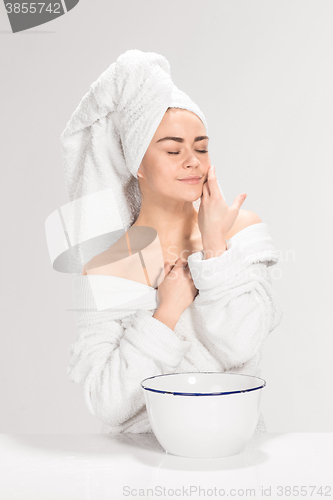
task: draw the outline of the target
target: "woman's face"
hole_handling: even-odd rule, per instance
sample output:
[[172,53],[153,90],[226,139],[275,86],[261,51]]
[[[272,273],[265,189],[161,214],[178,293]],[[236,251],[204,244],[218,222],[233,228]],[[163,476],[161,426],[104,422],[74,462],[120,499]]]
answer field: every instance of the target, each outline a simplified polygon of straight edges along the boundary
[[[189,111],[177,108],[169,108],[165,114],[151,141],[138,170],[138,176],[140,187],[144,197],[155,195],[179,201],[196,201],[202,194],[203,184],[207,178],[210,161],[208,150],[208,140],[204,125],[197,115]],[[197,184],[192,184],[179,180],[190,176],[197,176],[202,177]]]

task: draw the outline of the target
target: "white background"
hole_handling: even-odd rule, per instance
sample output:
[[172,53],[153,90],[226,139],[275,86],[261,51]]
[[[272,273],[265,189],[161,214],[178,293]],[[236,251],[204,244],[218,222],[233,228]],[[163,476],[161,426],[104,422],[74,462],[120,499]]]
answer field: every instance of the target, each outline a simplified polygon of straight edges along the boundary
[[262,394],[262,409],[269,432],[333,432],[332,377],[332,221],[333,55],[333,2],[321,0],[216,0],[120,1],[81,1],[71,12],[49,23],[17,34],[12,34],[3,3],[0,8],[1,82],[1,306],[0,393],[1,400],[0,433],[99,433],[101,425],[87,410],[80,387],[67,380],[68,348],[76,336],[74,313],[65,310],[72,307],[72,276],[53,271],[47,250],[44,223],[50,213],[67,203],[60,152],[60,135],[70,117],[91,84],[122,53],[132,48],[160,53],[169,60],[173,82],[197,103],[206,116],[210,130],[210,155],[228,204],[242,191],[248,195],[242,208],[255,211],[268,226],[280,255],[280,263],[272,269],[274,286],[285,310],[282,324],[269,335],[263,350],[262,376],[268,383]]

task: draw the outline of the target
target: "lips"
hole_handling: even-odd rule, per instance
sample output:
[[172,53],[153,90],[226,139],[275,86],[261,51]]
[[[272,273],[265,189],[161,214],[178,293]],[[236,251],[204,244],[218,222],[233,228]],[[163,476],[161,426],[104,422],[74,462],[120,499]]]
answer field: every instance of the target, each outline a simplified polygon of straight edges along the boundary
[[201,177],[197,176],[189,176],[181,179],[177,179],[186,184],[196,184],[200,183],[202,176]]
[[199,180],[202,178],[199,176],[189,176],[185,177],[177,180]]

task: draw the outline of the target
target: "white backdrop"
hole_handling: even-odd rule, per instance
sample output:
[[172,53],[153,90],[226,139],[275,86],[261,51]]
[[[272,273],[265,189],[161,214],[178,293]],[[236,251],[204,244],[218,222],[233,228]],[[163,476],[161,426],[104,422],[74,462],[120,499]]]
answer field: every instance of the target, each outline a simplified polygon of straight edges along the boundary
[[272,270],[274,285],[285,311],[281,325],[269,336],[263,349],[262,376],[268,382],[261,401],[268,432],[333,432],[333,418],[331,362],[332,358],[332,211],[331,207],[333,114],[333,32],[332,28],[333,4],[330,0],[210,0],[206,2],[195,0],[96,2],[82,0],[72,11],[48,24],[12,35],[4,9],[0,6],[1,82],[1,202],[2,218],[1,269],[2,295],[0,367],[1,373],[1,394],[0,433],[71,433],[100,432],[100,424],[86,409],[81,388],[67,380],[68,348],[76,336],[74,313],[65,310],[72,307],[71,276],[53,271],[47,251],[44,224],[50,213],[67,203],[60,152],[60,135],[75,108],[92,83],[124,51],[134,48],[161,53],[170,61],[173,82],[194,100],[204,112],[210,126],[210,155],[229,206],[238,194],[245,191],[248,195],[242,208],[255,211],[268,226],[280,255],[280,263]]

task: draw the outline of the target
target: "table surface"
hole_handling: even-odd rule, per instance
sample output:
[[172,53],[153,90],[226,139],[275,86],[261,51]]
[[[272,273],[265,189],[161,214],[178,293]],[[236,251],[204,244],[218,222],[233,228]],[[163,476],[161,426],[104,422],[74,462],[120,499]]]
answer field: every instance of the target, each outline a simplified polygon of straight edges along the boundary
[[231,497],[248,499],[315,498],[327,499],[333,496],[333,433],[291,433],[279,434],[268,433],[255,435],[244,450],[239,455],[214,459],[186,458],[170,455],[163,450],[153,434],[120,434],[116,435],[98,434],[0,434],[0,500],[20,499],[29,500],[115,500],[129,498],[189,498],[194,499]]

